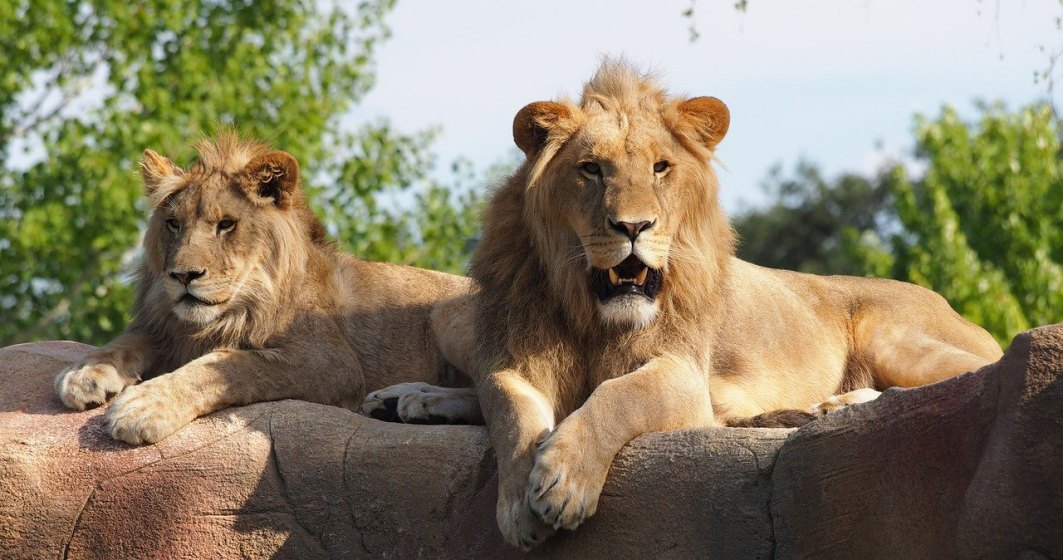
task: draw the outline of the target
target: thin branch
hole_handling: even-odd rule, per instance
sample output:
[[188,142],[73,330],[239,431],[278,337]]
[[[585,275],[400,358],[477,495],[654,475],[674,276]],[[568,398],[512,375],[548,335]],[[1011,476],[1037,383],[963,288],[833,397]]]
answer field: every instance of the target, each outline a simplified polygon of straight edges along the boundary
[[17,126],[11,135],[16,138],[21,138],[41,125],[53,119],[77,97],[85,91],[85,85],[79,87],[65,92],[62,98],[56,106],[49,111]]
[[41,94],[38,97],[30,106],[27,110],[22,111],[22,115],[30,115],[37,112],[50,95],[52,91],[51,84],[57,84],[61,79],[67,70],[67,63],[65,59],[59,62],[57,71],[53,77],[43,86]]
[[22,330],[13,336],[11,341],[4,343],[6,345],[32,341],[39,335],[57,319],[68,311],[71,305],[71,301],[68,297],[64,297],[50,310],[27,328]]
[[[57,86],[60,79],[70,71],[73,63],[66,59],[60,60],[55,76],[44,85],[42,93],[30,106],[26,111],[21,112],[21,121],[13,127],[7,136],[0,136],[0,145],[5,144],[12,138],[21,138],[29,134],[42,125],[54,119],[89,87],[91,81],[91,77],[100,66],[104,64],[111,51],[109,47],[101,50],[97,58],[85,69],[84,76],[78,80],[74,87],[64,89]],[[44,114],[37,114],[47,100],[57,88],[64,93],[57,104]]]
[[[67,285],[68,293],[73,292],[73,296],[66,295],[54,306],[31,325],[12,336],[10,340],[4,341],[0,344],[5,346],[18,343],[31,341],[41,334],[60,317],[69,311],[72,306],[77,307],[81,300],[79,286],[87,282],[97,274],[96,267],[89,266],[84,269],[79,277],[72,283]],[[97,262],[102,254],[102,250],[97,250],[88,255],[88,262]]]

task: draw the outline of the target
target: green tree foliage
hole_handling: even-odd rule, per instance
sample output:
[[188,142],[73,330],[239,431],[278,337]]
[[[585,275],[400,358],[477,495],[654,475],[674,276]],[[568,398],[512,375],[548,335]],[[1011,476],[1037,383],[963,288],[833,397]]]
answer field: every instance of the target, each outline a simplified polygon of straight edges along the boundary
[[889,202],[889,191],[882,182],[852,174],[847,174],[829,182],[817,166],[808,162],[800,162],[793,177],[784,176],[778,167],[771,170],[764,188],[772,202],[769,206],[740,214],[733,222],[741,240],[738,250],[739,258],[767,266],[820,274],[864,274],[864,262],[852,259],[848,241],[850,229],[876,231],[882,228],[879,223]]
[[1000,105],[985,106],[979,123],[963,123],[954,110],[946,108],[937,119],[917,118],[918,154],[931,164],[922,180],[912,182],[900,168],[889,175],[888,182],[896,200],[896,212],[906,234],[893,238],[894,275],[930,287],[948,298],[961,313],[991,330],[1001,341],[1030,326],[1058,322],[1063,316],[1063,234],[1058,227],[1063,214],[1063,167],[1060,160],[1059,124],[1048,107],[1029,107],[1010,114]]
[[[446,187],[430,181],[429,134],[400,135],[382,121],[345,131],[339,118],[372,87],[374,49],[389,34],[383,20],[394,0],[367,0],[356,5],[303,0],[152,0],[144,2],[116,2],[109,0],[14,0],[0,4],[0,172],[0,332],[0,345],[42,338],[66,338],[101,343],[123,328],[131,301],[130,268],[146,214],[135,166],[147,146],[172,156],[179,164],[191,163],[189,141],[222,125],[265,139],[295,155],[302,164],[304,180],[328,226],[344,246],[366,256],[459,270],[463,263],[462,244],[474,228],[473,200],[457,200]],[[397,204],[383,206],[378,199],[391,196]],[[429,250],[421,240],[437,241]]]
[[[1022,329],[1063,320],[1063,234],[1058,225],[1063,217],[1063,163],[1060,158],[1060,123],[1049,107],[1040,105],[1009,112],[1002,105],[986,105],[977,122],[964,122],[952,108],[945,108],[937,118],[916,117],[916,156],[927,168],[915,179],[900,165],[871,180],[847,177],[825,183],[819,175],[802,167],[789,186],[775,194],[780,201],[766,209],[751,211],[736,220],[741,234],[754,242],[744,254],[759,263],[803,270],[856,273],[897,278],[923,285],[945,296],[960,313],[991,331],[1002,344]],[[817,224],[834,224],[817,229]]]

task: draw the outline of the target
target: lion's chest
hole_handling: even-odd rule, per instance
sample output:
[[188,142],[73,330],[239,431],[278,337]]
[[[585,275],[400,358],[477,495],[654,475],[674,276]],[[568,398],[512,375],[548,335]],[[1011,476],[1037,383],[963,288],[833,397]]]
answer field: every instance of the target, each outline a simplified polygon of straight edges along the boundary
[[584,376],[588,386],[595,387],[608,380],[617,378],[630,373],[638,369],[654,358],[654,354],[631,346],[617,345],[605,345],[597,351],[588,353],[584,366]]

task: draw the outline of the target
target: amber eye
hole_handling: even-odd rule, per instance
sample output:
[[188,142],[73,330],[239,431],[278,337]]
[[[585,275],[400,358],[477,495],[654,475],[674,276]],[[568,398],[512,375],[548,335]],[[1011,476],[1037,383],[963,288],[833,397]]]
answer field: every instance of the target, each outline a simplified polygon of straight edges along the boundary
[[180,224],[177,219],[172,218],[166,219],[166,224],[168,229],[173,232],[178,232],[180,228]]
[[595,176],[600,175],[601,171],[600,167],[597,163],[593,162],[585,162],[580,167],[583,172],[589,175]]
[[669,169],[670,165],[668,161],[660,161],[655,164],[653,168],[655,173],[662,173]]
[[217,228],[219,232],[222,232],[230,230],[236,225],[235,221],[231,219],[224,219],[217,223]]

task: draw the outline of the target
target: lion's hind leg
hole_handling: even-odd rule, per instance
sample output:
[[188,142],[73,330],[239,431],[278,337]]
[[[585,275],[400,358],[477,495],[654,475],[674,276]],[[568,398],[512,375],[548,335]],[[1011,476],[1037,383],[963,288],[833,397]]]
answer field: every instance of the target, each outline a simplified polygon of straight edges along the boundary
[[976,370],[999,359],[1002,354],[1000,346],[988,332],[960,316],[940,295],[914,285],[894,282],[868,282],[869,294],[862,296],[858,306],[861,310],[855,315],[852,352],[860,361],[870,367],[874,387],[881,390],[890,387],[915,387],[937,382]]
[[872,401],[878,398],[882,393],[878,391],[870,388],[864,388],[837,395],[832,396],[825,400],[810,407],[809,411],[816,416],[824,416],[828,414],[842,409],[854,404],[858,404]]
[[930,384],[978,369],[998,359],[1001,354],[1000,348],[989,335],[977,327],[961,323],[957,315],[954,330],[934,329],[919,325],[887,323],[877,325],[870,330],[861,348],[872,367],[875,387],[880,388],[895,387],[915,387]]
[[441,387],[422,382],[413,382],[394,385],[369,393],[360,408],[362,414],[376,419],[415,424],[471,424],[480,425],[484,423],[476,391],[472,388],[455,388]]

